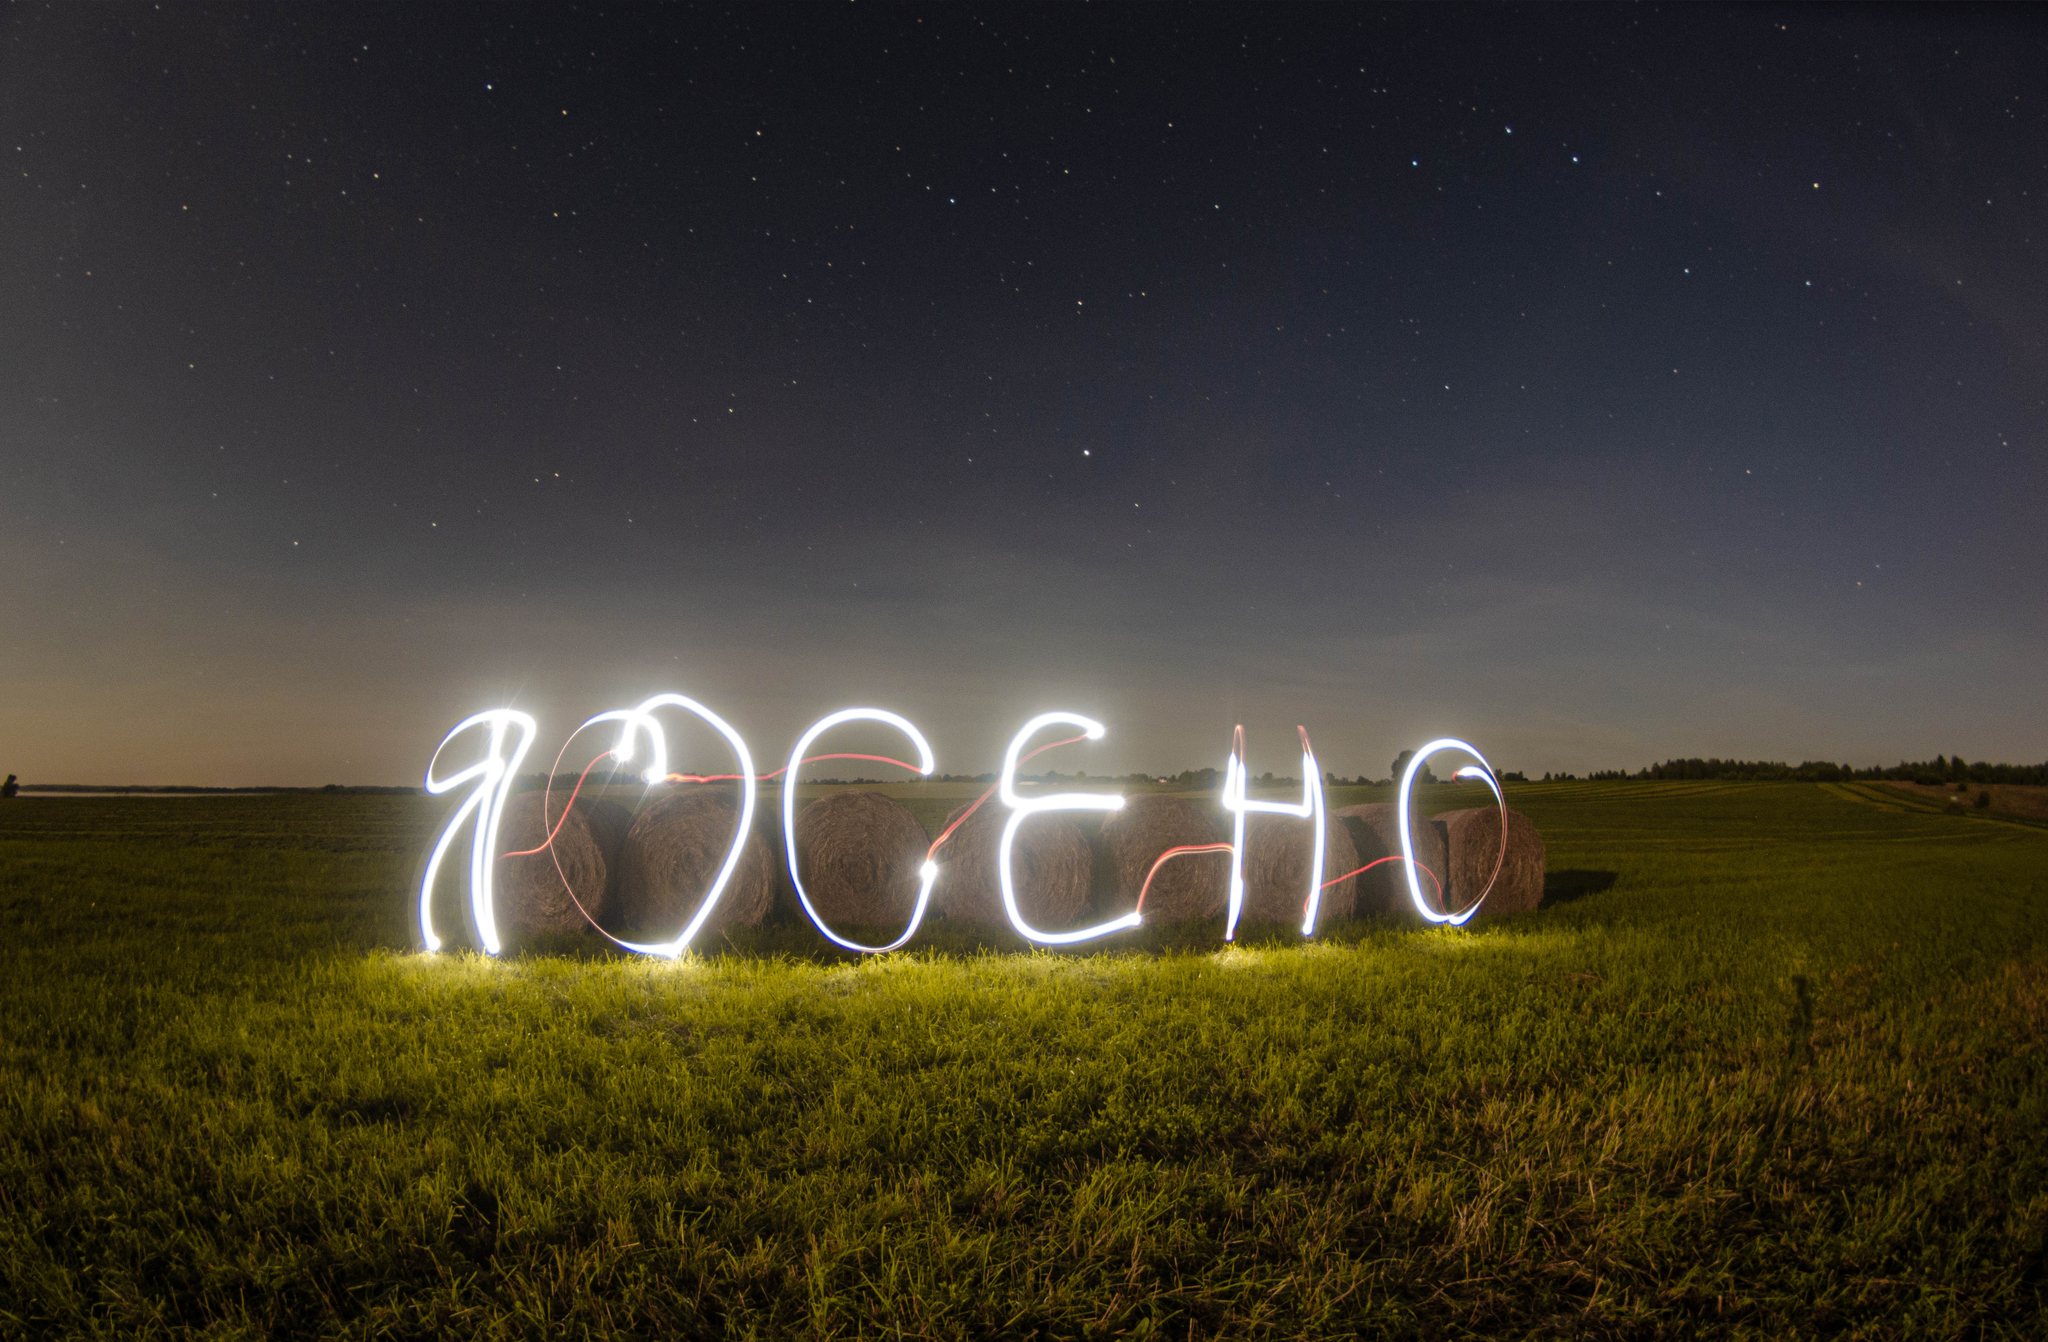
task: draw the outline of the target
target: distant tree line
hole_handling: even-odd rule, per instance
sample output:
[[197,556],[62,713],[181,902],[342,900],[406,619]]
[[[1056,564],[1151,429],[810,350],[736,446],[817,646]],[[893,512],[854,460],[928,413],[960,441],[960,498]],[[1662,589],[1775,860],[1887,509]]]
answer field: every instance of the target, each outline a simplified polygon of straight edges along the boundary
[[[1595,781],[1712,780],[1840,782],[1851,781],[1903,781],[1934,785],[1959,783],[2048,785],[2048,764],[2020,765],[1965,760],[1962,756],[1937,755],[1933,760],[1866,767],[1823,761],[1785,762],[1706,758],[1670,759],[1635,771],[1615,770],[1592,771],[1582,777]],[[1018,775],[1020,780],[1044,784],[1075,783],[1142,785],[1162,783],[1193,791],[1216,789],[1222,782],[1222,770],[1202,767],[1167,776],[1136,772],[1119,775],[1050,772]],[[1325,786],[1385,786],[1398,780],[1408,761],[1404,751],[1390,778],[1347,777],[1325,772]],[[908,775],[898,778],[814,778],[805,781],[820,785],[876,785],[917,780]],[[616,773],[594,770],[587,785],[638,784],[641,776],[629,768]],[[928,782],[987,785],[997,781],[997,773],[936,774]],[[1249,780],[1255,788],[1297,788],[1300,780],[1267,772]],[[551,784],[547,774],[522,774],[514,783],[514,791],[535,790]],[[575,787],[579,774],[566,772],[554,776],[551,786],[558,791]],[[322,791],[378,792],[418,792],[410,788],[329,787]],[[1541,781],[1578,781],[1581,776],[1569,773],[1545,773]],[[1505,782],[1527,782],[1522,771],[1501,771],[1498,776]],[[1416,775],[1419,783],[1441,781],[1426,766]],[[81,785],[43,786],[36,790],[88,790]],[[205,789],[211,791],[287,791],[312,789]]]
[[1795,766],[1782,762],[1705,759],[1674,759],[1634,772],[1619,771],[1597,772],[1588,776],[1597,780],[1726,780],[1787,781],[1902,781],[1936,785],[1952,783],[2048,784],[2048,764],[2024,765],[1965,761],[1964,757],[1937,755],[1933,760],[1863,768],[1839,763],[1808,761]]

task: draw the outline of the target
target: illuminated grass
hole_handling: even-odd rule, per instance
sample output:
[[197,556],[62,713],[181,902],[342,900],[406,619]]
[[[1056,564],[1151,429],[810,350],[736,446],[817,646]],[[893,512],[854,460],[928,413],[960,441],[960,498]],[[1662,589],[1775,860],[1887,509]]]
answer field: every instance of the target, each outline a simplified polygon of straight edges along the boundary
[[[762,933],[751,952],[688,962],[413,954],[407,885],[441,804],[403,798],[32,799],[0,809],[0,1331],[14,1335],[697,1336],[1218,1335],[2039,1336],[2048,1274],[2048,833],[1876,803],[1811,784],[1577,784],[1511,790],[1547,838],[1560,897],[1537,915],[1473,933],[1357,925],[1312,946],[1281,939],[1219,952],[1212,936],[1145,934],[1099,954],[998,954],[936,928],[937,950],[851,964],[800,928]],[[913,797],[927,823],[960,798]]]

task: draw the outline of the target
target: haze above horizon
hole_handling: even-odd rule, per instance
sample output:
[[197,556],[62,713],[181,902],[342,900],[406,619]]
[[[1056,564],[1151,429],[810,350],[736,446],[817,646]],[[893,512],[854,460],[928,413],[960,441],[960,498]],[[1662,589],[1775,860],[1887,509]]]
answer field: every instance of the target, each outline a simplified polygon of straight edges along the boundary
[[1055,707],[1102,719],[1108,738],[1045,758],[1062,773],[1116,774],[1159,759],[1220,765],[1234,723],[1246,723],[1255,771],[1297,769],[1296,722],[1334,773],[1378,776],[1396,751],[1448,734],[1533,777],[1682,758],[2044,761],[2048,471],[2048,11],[2033,9],[1016,8],[623,9],[448,4],[430,7],[12,7],[0,25],[0,498],[0,773],[254,785],[415,782],[448,727],[479,708],[517,706],[542,720],[534,768],[587,716],[675,689],[728,717],[765,761],[831,709],[873,703],[914,718],[950,773],[992,770],[1019,723]]

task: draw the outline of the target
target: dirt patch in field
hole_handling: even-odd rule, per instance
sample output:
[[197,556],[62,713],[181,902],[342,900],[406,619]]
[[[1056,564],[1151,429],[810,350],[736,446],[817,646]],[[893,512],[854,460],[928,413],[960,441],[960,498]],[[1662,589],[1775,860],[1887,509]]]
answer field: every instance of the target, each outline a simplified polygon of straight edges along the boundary
[[1957,798],[1963,807],[1973,809],[1979,792],[1988,788],[1991,794],[1990,811],[2036,819],[2048,819],[2048,786],[1999,784],[1968,784],[1963,792],[1954,791],[1953,785],[1932,785],[1893,781],[1888,786],[1925,798],[1939,800],[1945,797]]

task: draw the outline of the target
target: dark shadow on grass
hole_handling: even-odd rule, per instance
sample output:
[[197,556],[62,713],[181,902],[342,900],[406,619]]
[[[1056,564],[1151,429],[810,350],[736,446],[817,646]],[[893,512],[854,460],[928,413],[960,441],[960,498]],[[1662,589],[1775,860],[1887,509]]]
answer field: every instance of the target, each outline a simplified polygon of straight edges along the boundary
[[1582,869],[1565,869],[1546,873],[1543,898],[1540,907],[1547,908],[1573,901],[1586,895],[1603,892],[1613,887],[1619,877],[1616,872]]

